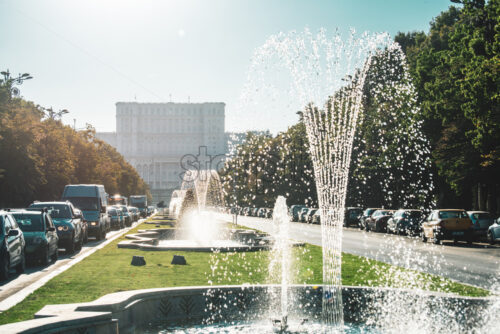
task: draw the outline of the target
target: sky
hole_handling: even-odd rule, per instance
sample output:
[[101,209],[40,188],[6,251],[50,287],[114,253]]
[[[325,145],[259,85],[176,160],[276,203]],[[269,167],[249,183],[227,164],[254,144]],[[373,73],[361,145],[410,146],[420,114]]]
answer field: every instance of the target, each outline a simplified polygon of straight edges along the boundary
[[115,103],[119,101],[158,102],[226,102],[226,131],[241,131],[252,129],[284,130],[297,119],[294,111],[287,117],[268,119],[262,114],[256,114],[252,121],[239,110],[240,99],[253,53],[271,35],[292,30],[303,31],[306,27],[314,32],[322,28],[329,31],[354,29],[359,32],[386,32],[393,36],[399,31],[429,31],[429,22],[452,4],[449,0],[251,0],[136,0],[36,0],[0,0],[0,70],[9,69],[12,74],[29,72],[34,78],[19,86],[21,96],[43,106],[70,110],[62,121],[82,129],[89,122],[99,131],[115,131]]

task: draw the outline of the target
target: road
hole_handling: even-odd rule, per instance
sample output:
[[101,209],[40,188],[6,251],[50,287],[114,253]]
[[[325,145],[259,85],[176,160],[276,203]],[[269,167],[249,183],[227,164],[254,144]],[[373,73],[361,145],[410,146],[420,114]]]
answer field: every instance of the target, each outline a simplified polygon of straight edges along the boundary
[[[498,288],[500,281],[500,249],[498,245],[493,246],[483,243],[474,244],[470,246],[459,242],[456,246],[451,242],[445,242],[441,245],[436,245],[429,243],[424,243],[418,238],[413,238],[388,234],[362,231],[356,228],[343,228],[342,251],[348,253],[378,260],[383,262],[442,276],[463,283],[488,289],[494,285]],[[293,239],[321,246],[322,242],[320,226],[308,224],[291,222],[290,233]],[[271,220],[254,217],[238,216],[238,223],[252,228],[271,233],[273,228]],[[225,221],[231,221],[233,216],[223,215]]]
[[105,240],[97,241],[94,239],[90,238],[88,243],[84,244],[81,250],[72,254],[65,253],[62,249],[59,253],[59,259],[54,263],[51,262],[48,266],[32,265],[27,267],[23,274],[16,274],[12,270],[9,280],[0,283],[0,313],[15,305],[21,301],[34,291],[45,284],[49,280],[66,270],[72,266],[119,237],[139,223],[134,223],[132,226],[121,230],[108,232]]

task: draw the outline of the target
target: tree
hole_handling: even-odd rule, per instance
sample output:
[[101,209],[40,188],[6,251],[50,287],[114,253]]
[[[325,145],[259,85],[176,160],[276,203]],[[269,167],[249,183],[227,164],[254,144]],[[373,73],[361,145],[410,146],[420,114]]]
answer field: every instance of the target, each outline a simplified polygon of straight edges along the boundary
[[68,111],[62,110],[57,112],[50,108],[42,108],[11,94],[13,86],[32,77],[26,74],[21,75],[17,78],[11,78],[8,72],[1,72],[5,79],[0,79],[0,190],[0,207],[23,207],[35,200],[56,200],[60,199],[64,186],[71,183],[92,183],[103,184],[109,193],[120,193],[126,196],[139,193],[151,196],[147,186],[132,166],[111,146],[95,138],[95,130],[89,125],[84,131],[77,131],[61,123],[61,117]]
[[[462,8],[452,7],[432,20],[429,35],[408,46],[406,52],[422,105],[424,128],[430,139],[436,169],[440,177],[438,184],[441,190],[442,204],[457,204],[466,208],[498,210],[497,202],[500,195],[496,191],[500,184],[500,113],[500,61],[499,57],[500,43],[500,8],[498,0],[461,0]],[[452,191],[455,198],[447,196]]]

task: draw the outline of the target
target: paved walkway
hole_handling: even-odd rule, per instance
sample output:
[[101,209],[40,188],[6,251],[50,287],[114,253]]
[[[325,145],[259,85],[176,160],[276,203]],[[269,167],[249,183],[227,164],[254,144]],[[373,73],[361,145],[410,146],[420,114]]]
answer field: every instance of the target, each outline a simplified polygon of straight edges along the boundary
[[59,260],[46,266],[31,266],[27,267],[25,273],[21,274],[11,274],[10,279],[3,282],[0,286],[0,313],[5,311],[22,301],[30,294],[48,282],[49,280],[63,272],[82,260],[121,236],[137,225],[137,222],[130,227],[121,230],[108,232],[105,240],[98,241],[90,239],[88,243],[83,245],[81,251],[73,254],[66,254],[62,251],[59,256]]

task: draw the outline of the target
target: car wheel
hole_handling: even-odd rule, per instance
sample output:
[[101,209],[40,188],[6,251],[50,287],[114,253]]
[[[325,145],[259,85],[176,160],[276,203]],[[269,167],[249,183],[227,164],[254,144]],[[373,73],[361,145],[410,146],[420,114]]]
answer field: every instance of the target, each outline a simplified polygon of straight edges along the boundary
[[51,258],[54,263],[58,260],[58,249],[56,248],[54,252],[54,253]]
[[427,236],[426,238],[425,234],[423,230],[421,233],[421,239],[423,242],[427,242]]
[[495,243],[495,238],[494,240],[493,235],[491,231],[489,231],[487,236],[488,238],[488,243],[489,241],[490,245],[494,245]]
[[437,245],[441,243],[441,242],[438,238],[434,237],[433,239],[433,243]]
[[0,267],[0,280],[7,280],[9,276],[10,265],[9,262],[8,256],[6,255],[2,264]]
[[88,243],[88,230],[86,230],[84,236],[84,240],[83,241],[84,243]]
[[100,229],[96,235],[96,240],[99,241],[101,240],[102,233],[102,229],[101,231]]
[[16,272],[19,274],[23,273],[25,271],[26,265],[26,261],[24,249],[21,255],[21,259],[20,263],[16,266]]
[[73,236],[69,243],[68,244],[67,249],[66,247],[66,252],[70,254],[74,253],[75,251],[75,247],[74,234]]
[[79,240],[75,245],[75,249],[78,251],[82,249],[83,241],[83,237],[81,234]]
[[50,263],[49,248],[46,248],[43,253],[40,260],[42,265],[45,266],[49,264]]
[[468,238],[466,241],[468,245],[472,245],[473,241],[473,239],[472,238]]
[[104,239],[102,240],[106,239],[106,234],[107,234],[105,229],[102,230],[102,235],[101,239]]

